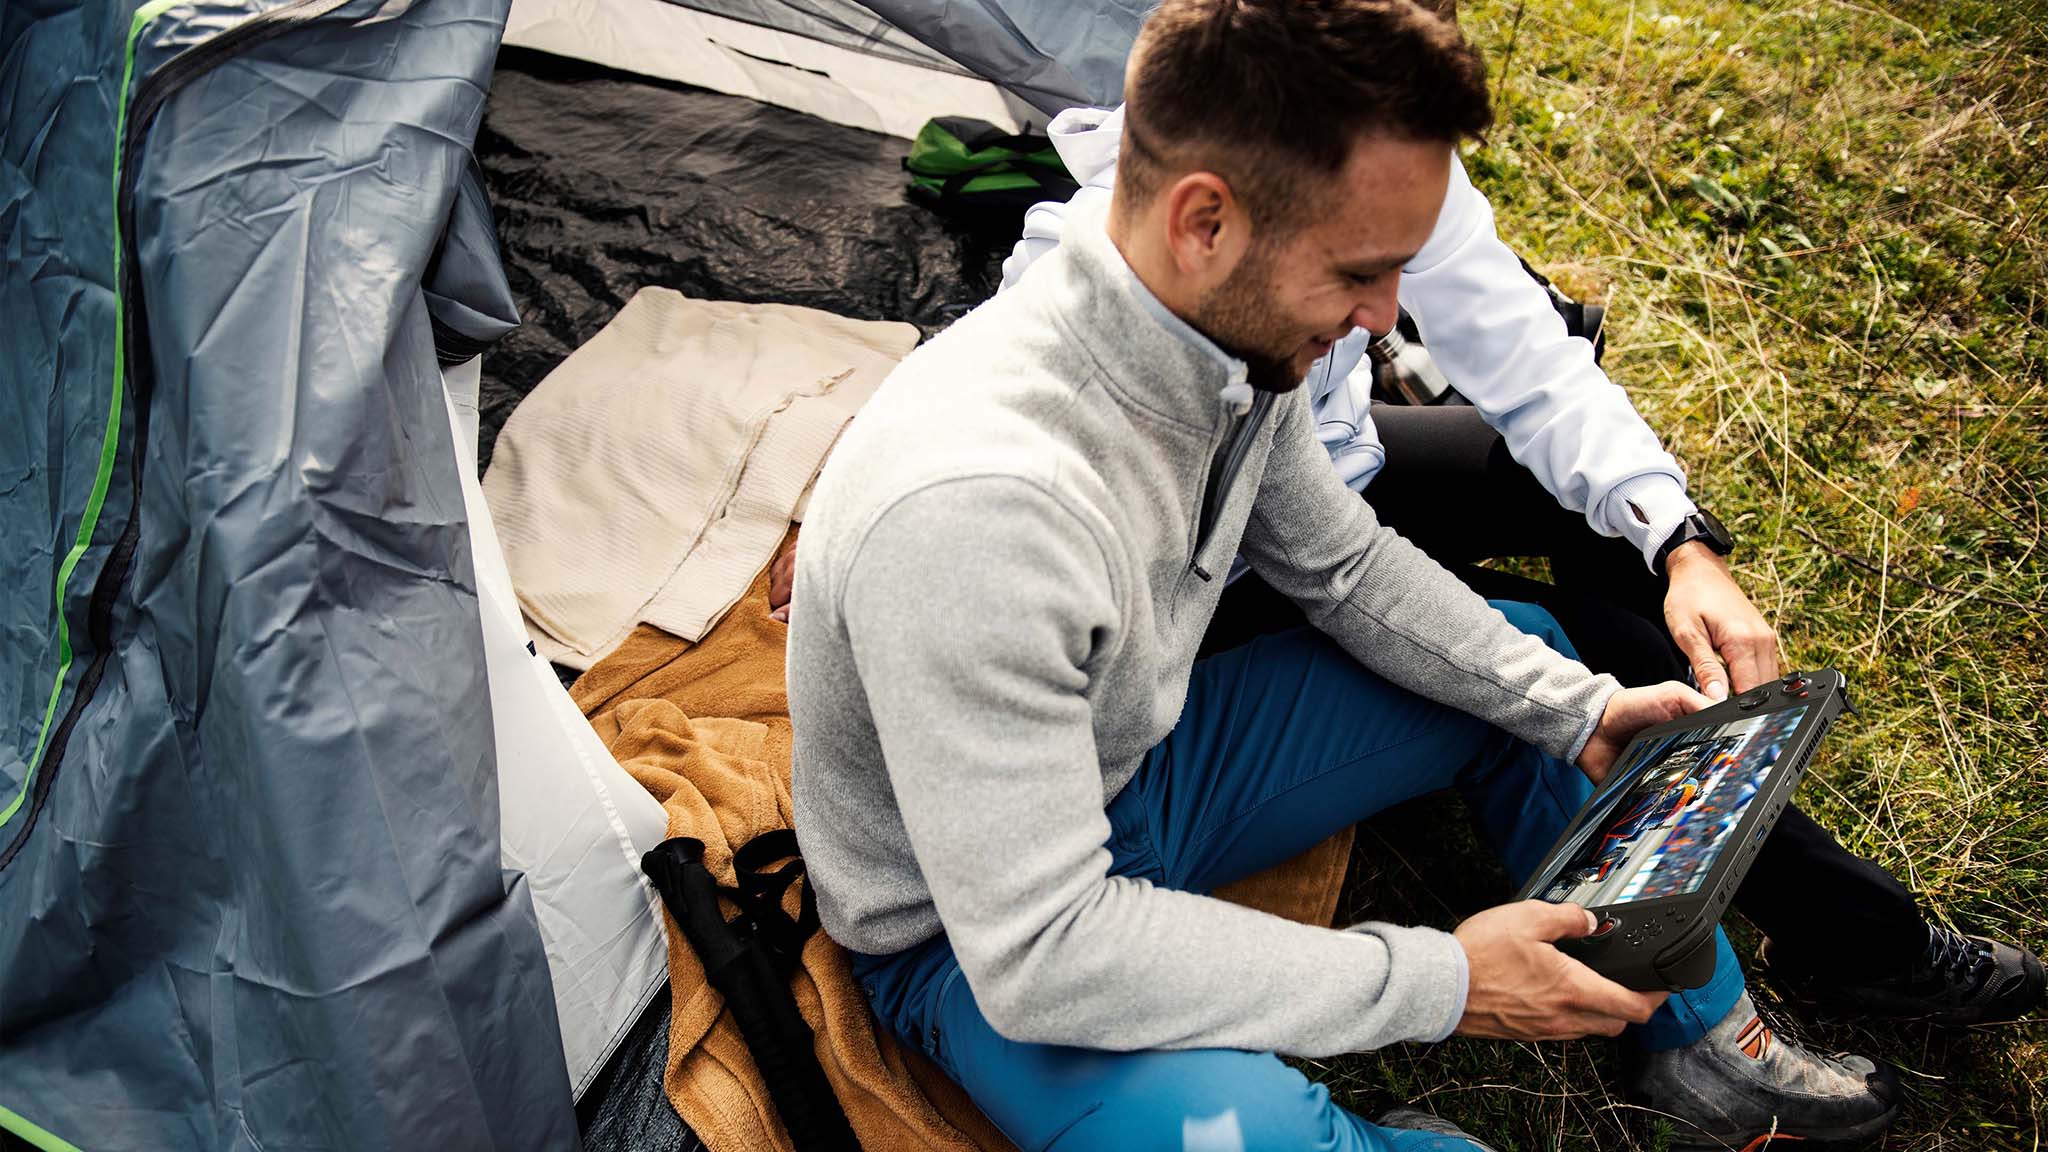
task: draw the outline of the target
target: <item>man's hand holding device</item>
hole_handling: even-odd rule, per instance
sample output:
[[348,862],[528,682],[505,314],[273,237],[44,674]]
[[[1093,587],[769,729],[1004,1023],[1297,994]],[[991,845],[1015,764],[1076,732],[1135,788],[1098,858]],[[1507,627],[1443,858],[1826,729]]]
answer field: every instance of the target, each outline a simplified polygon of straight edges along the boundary
[[1525,885],[1521,896],[1589,909],[1598,924],[1591,934],[1561,939],[1558,948],[1629,989],[1675,989],[1700,987],[1714,975],[1713,929],[1796,785],[1814,748],[1847,704],[1844,679],[1831,669],[1766,682],[1725,701],[1700,708],[1696,694],[1669,684],[1645,691],[1638,699],[1619,692],[1611,701],[1580,765],[1601,786]]
[[1732,578],[1726,558],[1736,546],[1732,534],[1716,517],[1702,509],[1686,517],[1660,546],[1652,566],[1668,578],[1664,610],[1672,638],[1689,662],[1694,680],[1710,700],[1724,700],[1733,692],[1745,692],[1779,676],[1778,643],[1773,629]]
[[1557,949],[1554,941],[1588,935],[1597,925],[1593,914],[1576,905],[1526,900],[1481,911],[1460,924],[1454,932],[1468,959],[1468,989],[1464,1014],[1456,1030],[1459,1035],[1516,1040],[1564,1040],[1595,1034],[1615,1036],[1629,1024],[1644,1023],[1669,993],[1630,991]]
[[1709,697],[1684,684],[1669,681],[1658,684],[1620,690],[1610,698],[1600,721],[1576,763],[1595,785],[1601,784],[1623,750],[1642,730],[1695,712],[1714,703]]
[[[1456,1032],[1469,1036],[1523,1040],[1572,1039],[1594,1034],[1615,1035],[1630,1023],[1643,1023],[1668,993],[1632,991],[1604,977],[1555,947],[1557,940],[1583,938],[1596,930],[1598,919],[1583,907],[1531,899],[1488,909],[1462,922],[1454,933],[1465,950],[1469,969],[1466,1009]],[[1711,704],[1705,696],[1685,685],[1670,682],[1617,692],[1610,700],[1577,764],[1596,785],[1601,783],[1623,749],[1642,729],[1686,715]]]
[[1725,558],[1700,541],[1692,541],[1672,551],[1664,562],[1670,585],[1665,602],[1666,621],[1673,638],[1690,663],[1695,680],[1710,699],[1717,701],[1779,677],[1777,635],[1734,580]]
[[1847,703],[1840,674],[1824,670],[1766,683],[1718,704],[1686,686],[1669,683],[1615,693],[1578,762],[1599,789],[1524,888],[1521,902],[1488,909],[1455,929],[1469,966],[1467,1003],[1459,1034],[1530,1040],[1613,1033],[1646,1019],[1670,989],[1700,986],[1713,975],[1712,928],[1791,793],[1815,745]]

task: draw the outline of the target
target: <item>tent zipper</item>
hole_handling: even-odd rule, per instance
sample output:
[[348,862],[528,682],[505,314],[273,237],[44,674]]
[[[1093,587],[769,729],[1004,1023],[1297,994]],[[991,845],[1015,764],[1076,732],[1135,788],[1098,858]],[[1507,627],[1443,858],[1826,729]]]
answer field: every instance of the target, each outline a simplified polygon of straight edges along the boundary
[[[144,78],[137,88],[118,143],[117,225],[121,236],[118,277],[122,307],[121,350],[134,428],[130,461],[131,503],[125,522],[88,600],[87,628],[95,653],[63,718],[30,768],[28,810],[0,857],[0,870],[11,864],[35,827],[80,716],[95,695],[112,653],[112,616],[115,599],[127,581],[139,543],[142,475],[151,395],[148,337],[134,218],[133,192],[137,160],[155,116],[172,95],[239,51],[244,51],[338,9],[350,0],[294,0],[259,13],[210,39],[186,49]],[[127,66],[132,69],[136,35],[142,23],[169,8],[170,4],[139,9],[127,51]],[[119,420],[118,408],[109,417]]]

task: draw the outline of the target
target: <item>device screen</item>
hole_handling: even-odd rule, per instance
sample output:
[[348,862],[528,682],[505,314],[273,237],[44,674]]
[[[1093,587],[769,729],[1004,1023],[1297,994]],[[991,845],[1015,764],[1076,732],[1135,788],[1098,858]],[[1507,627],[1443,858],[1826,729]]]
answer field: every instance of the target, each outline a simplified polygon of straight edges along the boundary
[[1700,888],[1776,764],[1807,709],[1801,706],[1675,734],[1639,747],[1613,788],[1602,815],[1589,823],[1577,848],[1542,894],[1542,899],[1596,907],[1691,893]]

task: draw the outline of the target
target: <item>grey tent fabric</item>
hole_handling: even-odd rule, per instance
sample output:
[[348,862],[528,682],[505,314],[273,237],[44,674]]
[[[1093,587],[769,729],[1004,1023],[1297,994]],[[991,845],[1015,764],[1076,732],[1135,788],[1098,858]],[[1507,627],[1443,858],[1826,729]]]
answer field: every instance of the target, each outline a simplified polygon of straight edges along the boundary
[[916,38],[853,0],[668,0],[683,6],[759,26],[788,32],[893,61],[965,75],[971,74]]
[[911,32],[929,46],[981,76],[990,78],[1046,114],[1077,105],[1110,106],[1120,102],[1125,62],[1140,25],[1157,0],[1100,0],[1079,4],[1064,0],[868,0],[868,7]]
[[[485,342],[510,320],[489,234],[449,225],[465,181],[506,0],[156,0],[11,0],[0,12],[0,366],[0,572],[12,589],[0,609],[0,805],[0,1006],[0,1125],[46,1147],[165,1150],[251,1148],[568,1149],[578,1143],[545,959],[523,878],[501,869],[493,740],[469,547],[434,334]],[[114,168],[120,154],[128,247],[117,262]]]
[[1060,0],[814,0],[668,0],[685,7],[790,32],[898,61],[933,68],[952,60],[955,70],[990,79],[1048,115],[1076,105],[1112,105],[1120,101],[1124,63],[1139,26],[1157,0],[1096,0],[1090,4]]
[[[766,299],[788,286],[741,264],[770,257],[696,218],[785,183],[754,231],[787,231],[835,293],[934,327],[989,287],[1000,249],[900,203],[894,154],[865,136],[820,148],[786,109],[753,123],[728,108],[691,165],[664,165],[578,194],[591,216],[555,237],[544,188],[522,187],[510,202],[538,222],[515,247],[519,295],[498,266],[499,235],[472,150],[509,0],[3,0],[0,9],[0,943],[0,1129],[48,1149],[573,1149],[579,1141],[550,973],[526,878],[502,866],[499,780],[473,553],[441,371],[494,345],[540,300],[541,322],[503,355],[502,381],[597,323],[615,287],[644,274],[699,276]],[[1039,0],[676,0],[926,67],[993,78],[1043,109],[1111,101],[1143,6]],[[615,1146],[690,1141],[654,1104],[663,1031],[645,1022],[620,1049],[621,1094],[590,1100],[592,1139]],[[507,111],[494,183],[578,178],[570,146]],[[691,228],[635,235],[679,218],[673,181],[686,170],[698,186]],[[663,115],[700,120],[711,102],[665,89]],[[762,161],[742,187],[717,141]],[[770,170],[778,157],[814,177],[809,189]]]
[[519,314],[500,260],[496,227],[482,172],[473,155],[467,158],[440,245],[425,272],[423,285],[437,357],[443,365],[459,364],[481,354],[520,326]]
[[[0,536],[0,668],[0,812],[0,838],[14,827],[60,659],[56,583],[97,475],[113,367],[112,198],[108,191],[114,131],[110,96],[121,62],[117,51],[126,13],[57,2],[46,9],[11,2],[0,7],[0,317],[7,317],[0,348]],[[84,553],[67,598],[81,621],[90,574],[104,563],[108,540]]]

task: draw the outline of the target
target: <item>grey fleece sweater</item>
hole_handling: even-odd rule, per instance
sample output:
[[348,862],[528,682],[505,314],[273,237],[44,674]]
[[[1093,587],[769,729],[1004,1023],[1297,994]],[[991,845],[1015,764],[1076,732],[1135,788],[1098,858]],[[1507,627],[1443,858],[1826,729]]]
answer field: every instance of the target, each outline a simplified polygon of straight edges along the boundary
[[1332,471],[1300,390],[1277,398],[1198,552],[1198,523],[1211,467],[1244,414],[1242,368],[1155,308],[1094,215],[1074,218],[1067,242],[1015,287],[974,311],[905,360],[848,428],[815,487],[798,556],[789,651],[796,827],[829,935],[854,951],[886,954],[947,932],[976,1001],[997,1032],[1016,1040],[1122,1050],[1219,1046],[1316,1056],[1448,1035],[1462,1014],[1466,969],[1461,947],[1444,932],[1372,922],[1344,931],[1297,924],[1208,897],[1109,875],[1107,805],[1180,716],[1195,653],[1237,552],[1368,668],[1409,689],[1467,711],[1559,755],[1575,755],[1616,686],[1528,637],[1375,517]]

